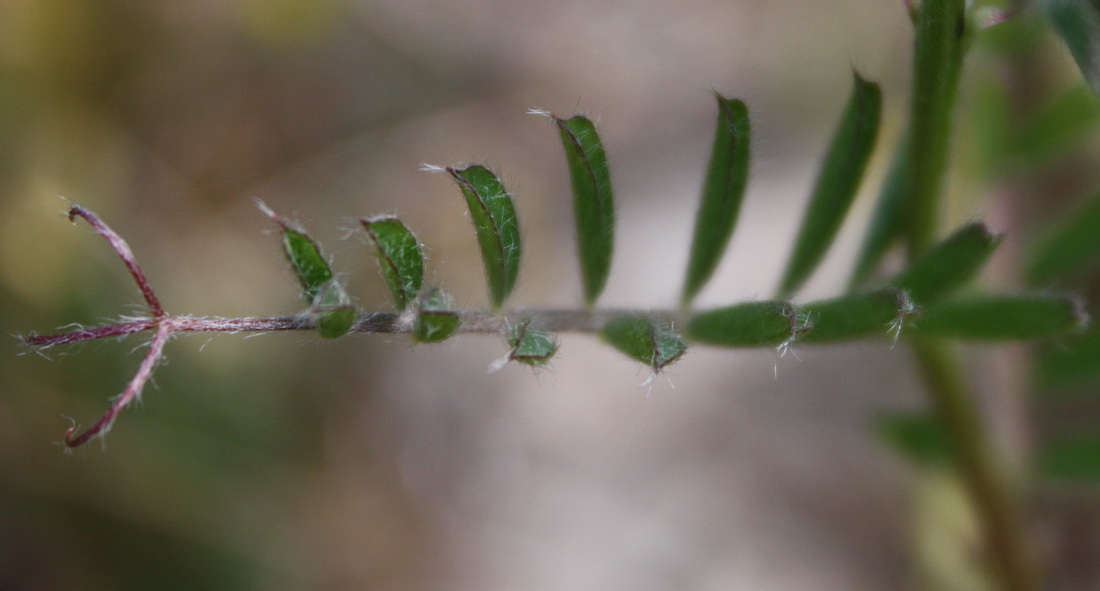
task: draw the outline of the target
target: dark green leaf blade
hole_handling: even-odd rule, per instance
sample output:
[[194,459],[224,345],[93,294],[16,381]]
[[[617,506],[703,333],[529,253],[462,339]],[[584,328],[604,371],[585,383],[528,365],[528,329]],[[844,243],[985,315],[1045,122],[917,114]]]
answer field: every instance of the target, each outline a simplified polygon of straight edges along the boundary
[[760,301],[744,303],[699,313],[690,317],[686,327],[685,334],[689,340],[708,345],[743,348],[774,346],[790,343],[808,333],[813,328],[807,316],[789,302],[783,301]]
[[712,275],[727,247],[738,217],[748,176],[750,157],[750,124],[748,111],[743,101],[716,96],[718,103],[718,120],[700,206],[697,213],[693,241],[681,299],[682,306],[687,307]]
[[[1015,166],[1024,165],[1033,167],[1048,164],[1072,151],[1081,149],[1080,144],[1093,137],[1097,125],[1100,121],[1100,101],[1095,93],[1086,84],[1082,83],[1073,86],[1059,95],[1050,99],[1025,121],[1016,124],[1017,130],[1010,138],[1011,144],[1002,148],[1010,151],[1010,163]],[[1014,129],[1013,122],[1006,121],[1002,124],[1004,128]]]
[[1063,436],[1041,446],[1037,455],[1037,464],[1040,474],[1049,478],[1094,484],[1100,484],[1100,432],[1092,432],[1069,436]]
[[307,313],[315,319],[319,334],[323,338],[333,339],[344,336],[356,322],[358,315],[358,309],[338,279],[333,279],[323,285],[317,295]]
[[600,334],[603,339],[621,352],[651,368],[655,374],[659,372],[665,367],[681,358],[688,348],[679,337],[667,327],[661,326],[652,319],[640,316],[623,316],[610,321],[601,329]]
[[391,292],[396,309],[404,310],[413,302],[420,291],[423,277],[423,254],[419,243],[416,238],[400,220],[392,216],[377,216],[370,218],[362,218],[360,221],[370,241],[374,246],[380,269]]
[[891,246],[898,242],[904,233],[903,213],[905,190],[908,138],[902,137],[896,146],[889,170],[881,188],[849,283],[849,290],[854,291],[863,285],[871,278],[879,264]]
[[280,227],[284,252],[298,280],[306,301],[312,303],[324,285],[333,279],[333,274],[319,247],[303,228],[279,215],[261,201],[255,202],[260,210]]
[[1085,79],[1096,93],[1100,94],[1100,6],[1088,0],[1050,0],[1047,4],[1049,16],[1056,30],[1068,47]]
[[443,290],[435,286],[431,286],[424,290],[418,299],[417,312],[411,335],[415,343],[436,343],[444,341],[451,337],[461,327],[461,316],[453,310],[450,298]]
[[[558,350],[558,344],[552,333],[533,326],[531,318],[525,318],[513,327],[508,336],[508,341],[511,351],[502,361],[516,361],[537,368],[545,367]],[[490,369],[497,369],[496,364]]]
[[983,223],[973,223],[965,226],[925,253],[890,282],[896,287],[906,291],[917,305],[927,306],[952,293],[975,276],[1001,241],[1001,236],[991,233]]
[[1035,364],[1035,376],[1039,385],[1049,388],[1061,388],[1085,386],[1095,394],[1100,392],[1095,386],[1100,385],[1100,329],[1094,325],[1082,334],[1071,337],[1059,342],[1043,351],[1037,356]]
[[951,337],[970,340],[999,341],[1042,339],[1071,333],[1083,329],[1089,320],[1080,299],[1064,295],[1035,295],[971,297],[946,301],[926,309],[919,322],[913,324],[913,329],[922,335]]
[[605,287],[609,275],[614,243],[614,205],[608,164],[604,148],[593,123],[586,116],[576,115],[568,119],[552,118],[559,129],[570,173],[583,288],[586,305],[593,306]]
[[854,199],[876,140],[881,110],[881,92],[877,84],[867,81],[855,74],[852,90],[845,112],[830,145],[801,225],[792,254],[779,288],[779,297],[787,297],[798,290],[818,265],[838,231]]
[[1083,269],[1100,258],[1100,193],[1082,208],[1055,226],[1032,252],[1027,265],[1025,274],[1028,282],[1032,285],[1042,287],[1059,280],[1079,269]]
[[319,246],[301,227],[278,215],[263,202],[257,201],[258,207],[281,228],[284,252],[298,280],[305,299],[309,302],[309,307],[302,313],[313,320],[322,338],[337,338],[346,334],[358,318],[358,309],[339,279],[335,277]]
[[872,336],[885,336],[891,333],[899,334],[903,326],[916,312],[912,302],[903,290],[888,288],[870,292],[853,294],[807,304],[802,308],[813,324],[813,330],[804,335],[800,340],[805,343],[822,343],[846,341]]
[[954,455],[948,434],[939,421],[927,414],[889,414],[877,418],[874,427],[876,433],[881,440],[888,444],[918,466],[930,467],[950,465]]
[[513,290],[518,275],[521,249],[518,223],[511,197],[497,176],[481,165],[472,165],[458,170],[449,166],[447,170],[458,184],[466,200],[475,228],[483,260],[491,305],[499,309]]

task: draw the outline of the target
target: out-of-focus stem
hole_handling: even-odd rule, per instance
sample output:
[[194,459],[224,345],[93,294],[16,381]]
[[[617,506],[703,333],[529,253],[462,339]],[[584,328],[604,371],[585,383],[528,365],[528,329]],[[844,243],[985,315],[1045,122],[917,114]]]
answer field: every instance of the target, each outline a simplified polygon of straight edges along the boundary
[[916,339],[912,345],[937,418],[951,435],[953,446],[962,478],[985,531],[991,567],[1003,588],[1010,591],[1028,591],[1038,588],[1035,558],[1030,549],[1018,494],[1007,475],[1007,470],[992,447],[983,424],[974,406],[970,392],[951,351],[941,342]]
[[[957,359],[943,342],[916,340],[913,345],[932,405],[951,439],[958,459],[958,467],[984,532],[990,567],[1000,586],[1007,591],[1027,591],[1037,589],[1036,573],[1018,497],[1012,484],[1013,480],[995,452],[980,418],[971,393],[959,369]],[[923,0],[918,9],[915,45],[905,199],[908,259],[915,260],[931,247],[936,238],[952,128],[955,100],[962,64],[967,23],[964,0]]]

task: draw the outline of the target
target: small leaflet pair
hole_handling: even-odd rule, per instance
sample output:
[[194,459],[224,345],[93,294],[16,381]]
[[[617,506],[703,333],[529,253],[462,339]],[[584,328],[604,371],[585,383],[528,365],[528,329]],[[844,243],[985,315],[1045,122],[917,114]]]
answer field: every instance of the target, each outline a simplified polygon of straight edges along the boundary
[[431,343],[442,342],[454,334],[462,323],[458,313],[454,311],[451,299],[440,287],[433,285],[423,288],[424,258],[420,243],[408,228],[397,218],[390,216],[378,216],[359,220],[374,248],[380,270],[390,290],[395,308],[401,313],[413,308],[415,312],[411,333],[413,340],[419,343]]
[[300,225],[280,216],[264,203],[257,200],[257,207],[281,228],[284,252],[298,280],[308,307],[303,313],[305,317],[314,322],[321,337],[326,338],[338,338],[347,333],[357,320],[359,310],[347,292],[341,280],[334,275],[319,247]]
[[[373,245],[380,270],[398,312],[413,312],[406,319],[411,318],[410,336],[417,343],[439,343],[453,336],[462,325],[462,316],[454,309],[451,297],[438,286],[423,286],[424,260],[421,244],[403,222],[392,216],[375,216],[359,220],[369,241]],[[354,327],[359,311],[347,293],[342,282],[335,276],[317,243],[298,225],[277,214],[262,202],[257,202],[260,209],[278,225],[281,231],[283,250],[298,280],[308,307],[302,315],[316,325],[319,335],[324,338],[337,338],[346,334]],[[531,327],[529,319],[509,331],[508,340],[512,350],[507,359],[535,366],[544,365],[556,351],[557,344],[549,333]],[[483,194],[488,179],[500,183],[481,166],[451,172],[458,178],[471,178],[481,182],[472,189],[463,186],[463,193],[471,192],[477,199]],[[511,288],[518,267],[507,268],[499,266],[508,272],[508,287],[493,294],[495,302],[500,302]],[[475,216],[475,225],[487,218]]]
[[[374,245],[380,269],[391,292],[396,309],[401,312],[415,306],[416,313],[410,333],[416,342],[427,343],[440,342],[454,334],[461,324],[461,317],[453,310],[448,295],[435,285],[422,291],[423,269],[423,255],[418,241],[399,219],[388,216],[360,219],[370,242]],[[277,214],[262,202],[257,202],[260,209],[280,227],[284,252],[298,280],[308,307],[302,315],[315,324],[321,338],[338,338],[348,333],[355,325],[359,312],[340,279],[335,276],[316,242],[298,225]]]

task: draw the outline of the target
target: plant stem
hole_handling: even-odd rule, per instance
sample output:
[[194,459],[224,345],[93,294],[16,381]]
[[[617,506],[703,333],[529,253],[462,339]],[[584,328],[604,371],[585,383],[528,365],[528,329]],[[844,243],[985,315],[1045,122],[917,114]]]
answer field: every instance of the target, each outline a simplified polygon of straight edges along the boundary
[[962,62],[965,17],[963,0],[926,0],[921,3],[917,24],[910,120],[908,134],[908,166],[905,170],[908,190],[904,201],[907,214],[908,260],[914,260],[934,243],[942,198],[942,187],[947,161],[955,99]]
[[[921,256],[935,242],[951,136],[955,99],[962,63],[967,22],[963,0],[925,0],[920,4],[916,27],[913,79],[905,199],[908,256],[911,261]],[[1017,496],[1010,484],[1012,480],[997,456],[982,424],[971,393],[959,369],[957,358],[942,342],[918,339],[913,346],[932,405],[952,441],[958,461],[957,465],[983,529],[991,568],[1001,588],[1012,591],[1028,591],[1036,588],[1036,576]]]
[[[196,332],[215,332],[226,333],[249,332],[313,331],[317,329],[316,320],[305,316],[252,317],[233,318],[177,316],[168,316],[158,320],[150,319],[137,319],[99,327],[46,335],[30,334],[23,338],[25,345],[40,349],[163,329],[169,334]],[[459,312],[463,321],[457,333],[478,334],[506,334],[508,328],[528,319],[532,320],[538,328],[552,332],[595,333],[616,318],[642,316],[667,324],[678,323],[682,316],[677,312],[666,311],[616,309],[598,310],[576,309],[520,309],[503,312],[480,310]],[[403,321],[401,314],[378,312],[360,314],[348,333],[380,333],[397,334],[412,332],[412,323]]]
[[1007,472],[991,445],[954,356],[941,342],[915,338],[912,345],[937,417],[953,439],[953,447],[960,472],[984,529],[992,570],[1004,589],[1014,591],[1029,591],[1037,588],[1035,562],[1027,541],[1026,530],[1020,510],[1018,496],[1006,477]]

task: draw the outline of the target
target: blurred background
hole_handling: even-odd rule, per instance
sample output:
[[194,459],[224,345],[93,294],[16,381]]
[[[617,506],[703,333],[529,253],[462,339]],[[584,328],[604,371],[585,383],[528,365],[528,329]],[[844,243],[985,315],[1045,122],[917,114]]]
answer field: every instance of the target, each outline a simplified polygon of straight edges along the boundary
[[[853,68],[884,86],[885,124],[863,193],[835,250],[799,300],[840,292],[907,108],[911,27],[901,2],[877,0],[670,1],[202,0],[190,2],[6,0],[0,8],[0,320],[10,344],[0,366],[0,589],[457,589],[594,590],[698,589],[811,590],[894,589],[921,586],[935,569],[949,588],[981,588],[951,566],[976,537],[954,483],[944,473],[917,469],[876,440],[870,425],[880,413],[924,408],[906,349],[882,343],[798,350],[798,357],[697,348],[649,388],[639,387],[647,372],[589,336],[565,336],[551,371],[485,370],[506,348],[496,338],[464,336],[438,346],[411,347],[403,338],[371,335],[322,342],[312,334],[189,336],[173,341],[141,404],[124,412],[109,437],[69,454],[58,444],[69,420],[94,422],[141,361],[142,336],[30,354],[14,336],[142,313],[140,296],[113,253],[85,224],[67,224],[63,196],[94,210],[128,240],[169,313],[252,317],[293,313],[303,307],[269,221],[253,206],[256,197],[302,222],[324,246],[366,310],[386,310],[388,295],[353,221],[359,216],[397,212],[430,250],[429,274],[467,307],[487,303],[476,241],[457,190],[442,176],[417,171],[420,164],[487,163],[515,194],[526,249],[514,306],[572,307],[580,304],[567,170],[556,131],[528,108],[595,116],[611,160],[618,205],[617,247],[605,307],[667,308],[676,305],[714,119],[713,90],[745,99],[753,116],[753,176],[731,249],[698,305],[711,306],[772,296],[825,145],[847,97]],[[1007,156],[996,131],[1053,94],[1076,92],[1088,104],[1069,55],[1040,28],[1025,19],[981,40],[968,62],[949,227],[980,217],[1009,235],[986,277],[992,285],[1012,289],[1021,246],[1044,221],[1097,184],[1095,137],[1025,168]],[[1025,410],[1020,346],[971,352],[985,406],[1003,445],[1025,451],[1035,431]],[[1090,555],[1073,550],[1096,533],[1086,518],[1068,539],[1057,525],[1064,505],[1097,509],[1091,495],[1077,491],[1053,505],[1045,534],[1073,581],[1090,580]]]

